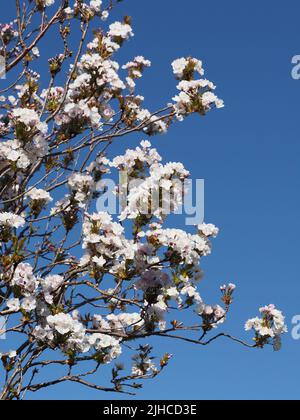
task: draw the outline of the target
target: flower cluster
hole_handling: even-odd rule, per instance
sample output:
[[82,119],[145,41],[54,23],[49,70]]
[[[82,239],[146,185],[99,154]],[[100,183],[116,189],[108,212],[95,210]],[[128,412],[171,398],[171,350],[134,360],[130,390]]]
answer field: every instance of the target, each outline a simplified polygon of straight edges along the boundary
[[46,304],[53,305],[54,299],[58,294],[64,282],[64,277],[57,275],[50,275],[43,279],[36,277],[33,273],[33,269],[31,265],[27,263],[20,263],[13,274],[10,284],[13,288],[15,297],[8,300],[7,306],[10,311],[15,312],[22,310],[28,313],[36,309],[37,307],[42,308],[42,312],[49,311]]
[[1,242],[6,243],[10,241],[12,234],[12,229],[17,229],[24,226],[25,225],[25,221],[24,217],[21,216],[14,213],[8,212],[0,212],[0,244],[1,246]]
[[236,288],[236,285],[231,283],[230,284],[221,286],[220,289],[223,295],[222,299],[225,304],[227,307],[231,304],[233,300],[232,296]]
[[156,164],[162,160],[156,149],[151,149],[151,143],[147,141],[141,141],[141,147],[137,147],[135,150],[129,149],[122,155],[116,157],[111,161],[110,166],[116,168],[121,171],[126,171],[129,176],[134,176],[135,172],[139,170],[138,174],[143,170],[145,169],[145,166],[150,167]]
[[255,336],[254,341],[258,347],[263,347],[271,342],[272,342],[275,350],[279,350],[281,347],[281,335],[287,332],[287,327],[285,324],[285,319],[281,311],[277,310],[275,306],[272,304],[265,307],[260,308],[261,318],[256,317],[248,320],[245,326],[246,331],[255,330]]
[[133,61],[129,62],[121,68],[128,71],[128,76],[126,80],[127,82],[128,88],[132,91],[134,91],[135,85],[135,79],[138,79],[142,77],[143,71],[146,67],[150,67],[151,65],[151,61],[147,60],[142,56],[137,56]]
[[18,37],[18,30],[17,32],[14,28],[14,23],[12,22],[8,24],[0,24],[0,33],[1,39],[5,45],[8,45],[14,38]]
[[208,238],[208,237],[212,237],[215,238],[218,236],[219,230],[215,225],[211,224],[206,224],[202,223],[204,224],[198,225],[198,229],[201,234]]
[[60,290],[63,283],[64,283],[64,279],[62,276],[58,275],[49,275],[44,279],[40,280],[44,296],[45,301],[49,304],[53,304],[53,300]]
[[57,86],[49,89],[44,89],[41,94],[40,97],[46,102],[46,106],[48,110],[48,111],[53,112],[58,108],[60,104],[63,97],[64,91],[65,90],[61,87]]
[[[0,164],[5,166],[8,164],[16,168],[23,170],[27,168],[35,161],[37,157],[40,157],[46,154],[47,150],[47,145],[44,140],[40,137],[35,137],[32,143],[32,145],[24,147],[20,141],[16,140],[9,140],[0,144]],[[34,145],[34,148],[31,146]]]
[[196,72],[201,76],[205,75],[204,74],[203,65],[202,61],[199,60],[194,58],[180,58],[173,61],[172,65],[173,71],[176,77],[181,80],[182,79],[187,80],[191,78],[192,75],[193,77],[194,72]]
[[47,324],[44,327],[38,326],[34,329],[33,334],[38,341],[46,343],[54,347],[59,346],[61,350],[67,353],[69,350],[78,351],[85,353],[90,349],[86,338],[84,326],[79,322],[76,316],[76,313],[72,316],[68,314],[60,313],[55,315],[48,315],[46,319]]
[[142,107],[142,104],[145,98],[139,95],[135,96],[130,96],[126,97],[125,104],[125,120],[129,125],[133,122],[139,126],[141,126],[143,130],[147,135],[152,136],[158,134],[163,134],[167,132],[169,126],[171,121],[152,114],[149,110]]
[[10,212],[0,212],[0,244],[1,246],[1,242],[6,243],[8,243],[12,237],[13,231],[12,229],[17,229],[24,226],[25,225],[25,221],[24,217],[18,215]]
[[57,125],[61,126],[61,131],[70,136],[81,133],[86,126],[91,126],[95,128],[99,128],[101,116],[99,115],[98,110],[95,106],[90,106],[83,100],[77,103],[71,102],[66,105],[62,113],[57,115],[56,120]]
[[90,7],[95,13],[99,13],[101,11],[102,1],[103,0],[91,0],[90,3]]
[[[127,37],[129,25],[124,23],[117,22],[111,26],[107,36],[101,33],[97,34],[92,42],[88,44],[88,52],[82,55],[77,65],[76,69],[72,69],[76,76],[70,85],[65,104],[61,112],[56,115],[56,123],[61,127],[61,131],[66,138],[79,133],[87,127],[92,127],[96,129],[101,129],[101,117],[107,118],[107,111],[110,110],[110,114],[109,118],[114,114],[108,104],[112,97],[126,88],[125,83],[119,78],[118,71],[120,67],[118,63],[110,59],[110,55],[119,49],[121,44]],[[91,2],[92,5],[95,9],[97,2]],[[58,104],[56,96],[54,103],[57,108]]]
[[0,212],[0,226],[4,227],[15,228],[19,228],[24,226],[25,224],[25,219],[21,216],[11,213],[4,212]]
[[24,296],[29,297],[36,292],[39,284],[37,278],[33,273],[33,269],[31,265],[27,263],[20,263],[16,268],[13,275],[11,282],[12,286],[17,288],[19,293]]
[[117,315],[113,314],[107,315],[106,320],[102,318],[102,317],[98,315],[94,315],[93,319],[95,328],[110,332],[116,332],[121,333],[127,331],[131,331],[140,330],[143,325],[144,325],[144,321],[140,313],[121,313]]
[[117,157],[111,162],[111,166],[117,168],[121,171],[126,171],[128,177],[126,185],[122,185],[122,189],[128,189],[127,204],[120,216],[120,220],[131,219],[136,219],[144,216],[148,221],[153,217],[163,220],[169,214],[178,209],[182,202],[185,191],[184,181],[189,177],[189,173],[181,163],[170,163],[163,165],[159,163],[161,159],[156,149],[152,149],[149,142],[145,141],[140,144],[142,145],[134,150],[127,150],[124,156]]
[[206,305],[203,302],[199,307],[197,311],[200,316],[202,317],[203,325],[202,327],[205,332],[209,331],[213,328],[215,328],[220,324],[224,323],[225,321],[226,312],[221,306],[217,305],[214,306]]
[[40,118],[34,110],[27,108],[14,108],[10,115],[10,124],[14,131],[16,139],[4,141],[0,145],[0,166],[10,165],[11,167],[23,170],[29,167],[31,163],[35,162],[39,158],[45,156],[48,150],[48,145],[45,136],[48,129],[47,124],[40,121]]
[[102,11],[102,5],[103,1],[101,0],[92,0],[87,4],[79,0],[74,2],[74,10],[69,7],[65,8],[64,11],[67,19],[71,19],[73,16],[78,17],[80,17],[86,19],[91,19],[96,16],[101,16],[102,20],[106,20],[108,16],[108,12],[105,10]]
[[22,310],[22,312],[30,313],[32,311],[36,309],[36,301],[34,297],[33,296],[29,296],[24,298],[23,298],[21,302],[19,298],[13,298],[7,301],[7,307],[10,313],[16,313]]
[[185,263],[190,265],[194,265],[198,264],[201,257],[209,255],[211,252],[211,247],[210,242],[197,234],[194,235],[178,229],[163,229],[158,227],[157,229],[151,230],[146,233],[149,241],[156,243],[167,248],[168,250],[168,259]]
[[46,7],[52,6],[55,2],[55,0],[36,0],[36,3],[38,7],[42,9]]
[[114,41],[125,40],[126,40],[131,37],[134,36],[132,29],[132,27],[127,23],[115,22],[109,26],[109,30],[108,34]]
[[85,202],[89,199],[94,189],[94,180],[92,176],[90,175],[85,175],[77,173],[75,173],[69,178],[68,183],[69,186],[74,195],[74,197],[75,201],[79,203],[79,205],[84,206]]
[[220,108],[224,107],[224,102],[217,97],[213,92],[216,88],[213,83],[205,79],[194,80],[194,73],[196,72],[202,76],[204,75],[204,72],[201,61],[191,58],[186,59],[185,58],[173,61],[173,70],[177,78],[181,80],[177,87],[180,93],[172,99],[177,103],[174,106],[176,113],[178,119],[182,120],[183,117],[194,112],[204,115],[211,109],[215,107]]
[[108,334],[95,333],[88,335],[84,326],[78,319],[78,314],[75,310],[72,314],[73,315],[61,313],[47,316],[46,321],[47,323],[45,327],[37,326],[33,332],[33,334],[38,341],[45,342],[55,347],[59,346],[62,351],[70,355],[70,351],[83,353],[94,352],[97,359],[103,363],[109,363],[114,359],[120,356],[121,352],[120,340],[116,339]]
[[47,203],[51,202],[52,200],[51,195],[46,191],[42,189],[32,188],[25,195],[33,201],[41,201]]
[[16,133],[17,138],[22,138],[22,134],[30,132],[37,131],[43,134],[46,134],[48,129],[47,124],[40,122],[40,118],[38,114],[34,110],[26,108],[17,108],[12,111],[12,122],[15,127]]
[[158,372],[158,370],[156,366],[151,359],[147,358],[148,359],[144,359],[142,362],[136,363],[134,363],[132,367],[132,375],[136,376],[137,377],[143,376],[150,372],[154,373]]
[[107,261],[109,263],[107,268],[112,275],[122,271],[126,264],[126,260],[133,259],[134,252],[133,241],[126,240],[124,233],[124,228],[118,223],[112,221],[112,217],[108,213],[100,212],[101,213],[91,215],[87,214],[83,226],[84,239],[83,246],[86,252],[80,263],[84,266],[90,262],[93,264],[96,276],[103,273],[103,267]]

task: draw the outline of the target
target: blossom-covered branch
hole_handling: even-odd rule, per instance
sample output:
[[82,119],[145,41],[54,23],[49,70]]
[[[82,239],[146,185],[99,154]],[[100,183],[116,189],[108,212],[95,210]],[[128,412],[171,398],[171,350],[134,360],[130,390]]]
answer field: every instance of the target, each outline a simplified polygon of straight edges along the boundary
[[[143,341],[152,337],[184,341],[205,347],[223,336],[243,346],[261,348],[271,343],[279,350],[281,336],[286,330],[282,314],[273,305],[261,309],[262,317],[247,322],[246,329],[255,331],[254,343],[249,344],[226,333],[212,334],[225,321],[233,301],[235,284],[221,286],[220,304],[211,305],[204,301],[198,285],[203,275],[200,267],[202,259],[211,253],[211,240],[218,235],[218,228],[211,224],[199,224],[192,232],[166,227],[168,215],[176,212],[184,200],[185,182],[191,175],[180,162],[165,163],[148,138],[166,133],[170,126],[193,114],[204,116],[210,111],[225,106],[215,93],[216,86],[204,77],[203,62],[192,57],[179,58],[171,64],[177,81],[169,102],[153,110],[145,109],[143,97],[138,94],[138,83],[152,62],[140,55],[120,65],[117,61],[117,53],[134,35],[130,17],[125,16],[123,21],[107,22],[117,2],[97,0],[86,1],[16,0],[16,19],[0,26],[0,53],[6,62],[7,84],[0,91],[0,270],[0,315],[5,319],[3,331],[12,348],[1,353],[1,360],[4,370],[1,399],[21,399],[30,391],[35,391],[69,381],[100,391],[130,393],[141,387],[140,381],[157,376],[168,364],[172,354],[162,354],[159,361],[154,360],[152,347]],[[124,180],[115,192],[121,198],[123,188],[129,191],[119,217],[95,209],[95,201],[105,194],[105,180],[111,175]],[[140,146],[128,149],[122,156],[111,156],[110,145],[133,132],[141,136]],[[50,32],[57,42],[59,53],[48,60],[48,69],[41,76],[36,72],[45,54],[42,44]],[[115,361],[109,386],[99,384],[97,372]],[[120,363],[123,349],[133,352],[133,361],[129,367]],[[64,375],[49,380],[53,366],[65,367]],[[183,314],[188,310],[194,325],[185,325]]]

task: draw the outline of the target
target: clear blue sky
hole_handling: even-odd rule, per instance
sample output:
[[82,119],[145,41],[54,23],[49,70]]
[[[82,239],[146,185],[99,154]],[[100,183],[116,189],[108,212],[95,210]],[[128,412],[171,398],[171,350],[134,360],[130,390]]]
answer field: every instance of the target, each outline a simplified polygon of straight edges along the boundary
[[[226,324],[226,331],[246,339],[252,336],[243,331],[244,321],[256,315],[259,307],[265,304],[274,303],[285,312],[290,331],[292,317],[300,312],[300,260],[299,256],[300,212],[300,139],[299,134],[300,82],[291,78],[291,58],[300,52],[299,24],[300,8],[299,0],[291,0],[285,3],[271,0],[244,2],[233,0],[187,1],[125,0],[114,13],[116,19],[126,13],[132,16],[136,36],[124,48],[120,58],[125,62],[133,56],[142,54],[153,61],[153,67],[145,73],[141,88],[149,108],[154,109],[169,101],[175,92],[175,84],[170,67],[171,61],[178,57],[192,55],[203,60],[207,77],[217,84],[219,96],[225,100],[226,108],[201,119],[194,117],[172,128],[166,136],[154,138],[153,143],[168,160],[182,161],[192,173],[193,178],[204,178],[206,182],[206,221],[216,223],[221,229],[220,237],[215,241],[213,253],[204,263],[206,277],[200,288],[201,296],[214,304],[218,297],[218,288],[221,283],[234,282],[238,285],[234,307]],[[263,351],[247,350],[225,340],[216,342],[206,349],[175,342],[158,342],[160,355],[165,350],[174,353],[174,358],[167,370],[155,380],[144,384],[144,389],[138,392],[138,399],[300,399],[299,375],[300,341],[293,341],[289,332],[284,340],[283,351],[274,354],[270,348]],[[104,395],[69,384],[44,391],[34,398],[117,398],[113,395]],[[44,54],[53,49],[50,41]],[[137,143],[133,137],[132,146]]]

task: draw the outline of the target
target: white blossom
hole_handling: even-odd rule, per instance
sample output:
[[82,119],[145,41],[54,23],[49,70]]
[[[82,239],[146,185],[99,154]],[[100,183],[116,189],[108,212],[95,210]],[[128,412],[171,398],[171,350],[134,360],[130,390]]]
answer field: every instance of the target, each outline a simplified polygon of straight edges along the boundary
[[24,226],[25,224],[25,219],[21,216],[12,213],[4,212],[0,212],[0,226],[10,227],[15,228],[19,228]]
[[215,225],[211,224],[202,224],[198,226],[198,229],[204,236],[209,237],[217,237],[219,230]]
[[20,263],[15,269],[11,283],[12,286],[17,286],[20,290],[23,295],[27,297],[30,297],[37,290],[38,286],[38,281],[34,274],[33,273],[33,269],[31,265],[27,263]]
[[14,312],[18,312],[20,309],[20,300],[17,298],[13,298],[7,301],[7,306],[10,311]]
[[101,11],[102,1],[103,0],[94,0],[90,1],[90,7],[94,12],[99,13]]
[[40,122],[40,118],[37,113],[33,110],[28,108],[17,108],[12,111],[12,117],[17,123],[21,123],[25,125],[30,130],[34,128],[40,131],[41,133],[46,134],[48,129],[47,124],[45,123]]
[[115,22],[109,26],[109,30],[108,35],[112,37],[115,37],[124,39],[128,39],[128,38],[133,36],[133,32],[131,27],[130,25],[119,22]]
[[67,334],[71,332],[75,332],[75,333],[81,330],[82,326],[79,322],[73,319],[71,315],[62,313],[53,316],[52,315],[47,317],[47,321],[50,327],[53,327],[59,334],[63,335]]
[[32,188],[26,194],[27,197],[34,201],[41,201],[45,203],[49,203],[49,202],[53,201],[53,200],[50,194],[46,191],[42,189]]
[[59,275],[50,275],[40,281],[43,289],[45,299],[47,303],[52,304],[54,295],[57,294],[60,288],[64,281],[63,277]]
[[23,309],[27,312],[29,312],[35,310],[37,306],[37,303],[35,297],[31,296],[26,298],[22,301],[21,308]]
[[275,305],[271,304],[271,305],[264,307],[260,308],[260,313],[262,314],[262,318],[257,317],[248,320],[245,325],[245,330],[247,331],[254,330],[256,334],[255,340],[257,345],[263,347],[270,339],[273,340],[274,349],[278,350],[280,346],[281,335],[287,332],[287,327],[285,323],[285,319],[281,311],[276,309]]

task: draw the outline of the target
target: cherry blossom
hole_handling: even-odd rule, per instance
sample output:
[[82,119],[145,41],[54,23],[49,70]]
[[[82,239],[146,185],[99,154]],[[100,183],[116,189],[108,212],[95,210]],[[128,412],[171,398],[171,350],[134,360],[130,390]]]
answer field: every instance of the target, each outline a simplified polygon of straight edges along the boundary
[[[221,286],[218,299],[210,303],[205,288],[203,262],[212,253],[214,241],[220,230],[211,222],[179,229],[173,217],[185,202],[190,171],[181,162],[171,161],[152,146],[151,137],[167,133],[170,127],[191,115],[203,116],[224,106],[224,101],[218,98],[216,85],[204,77],[204,66],[201,60],[193,57],[178,58],[171,63],[174,75],[170,74],[174,89],[165,103],[149,110],[144,104],[152,102],[139,93],[139,81],[151,71],[151,61],[139,52],[128,57],[123,47],[135,34],[130,16],[114,21],[114,11],[119,2],[114,0],[77,0],[69,3],[51,0],[35,0],[19,10],[16,19],[0,25],[2,44],[0,53],[6,60],[6,73],[14,79],[1,88],[0,105],[0,262],[1,316],[5,317],[7,338],[14,349],[0,355],[3,367],[1,399],[19,399],[28,392],[34,392],[57,383],[71,381],[100,390],[126,393],[139,389],[138,380],[154,378],[167,366],[172,357],[170,353],[160,354],[160,348],[154,349],[144,341],[154,336],[159,340],[175,339],[205,346],[223,336],[246,347],[261,348],[270,343],[279,350],[281,337],[286,331],[284,315],[272,305],[260,309],[261,317],[248,320],[246,330],[255,332],[254,342],[250,344],[223,332],[228,315],[237,296],[235,283]],[[107,196],[107,182],[118,178],[120,182],[113,192],[123,205],[118,215],[103,209],[97,211],[97,199]],[[112,377],[108,386],[100,386],[93,376],[106,364],[111,364]],[[56,55],[50,57],[42,41],[47,38],[57,49]],[[56,375],[58,365],[63,376],[49,381],[49,373]],[[133,146],[134,138],[141,140],[137,147]],[[84,381],[89,375],[92,382]],[[103,24],[110,16],[113,20]]]
[[22,217],[18,215],[11,213],[5,212],[1,212],[0,215],[0,226],[5,226],[9,227],[18,228],[23,227],[25,224],[25,219]]
[[252,319],[250,319],[246,322],[245,327],[246,331],[254,330],[255,334],[254,340],[259,347],[263,347],[267,344],[272,343],[275,350],[280,350],[281,346],[281,335],[287,332],[287,327],[285,324],[285,318],[282,313],[282,312],[276,309],[275,305],[271,304],[268,306],[260,308],[261,318],[257,317]]

